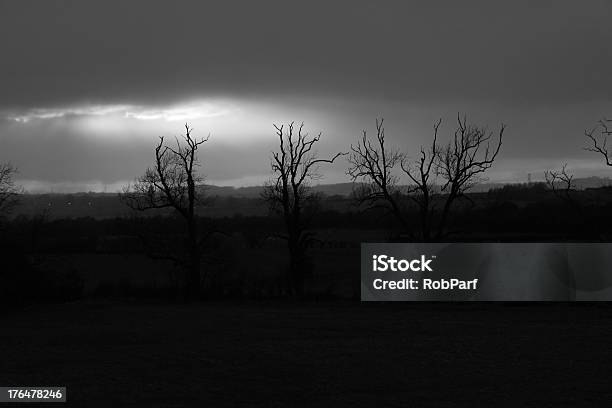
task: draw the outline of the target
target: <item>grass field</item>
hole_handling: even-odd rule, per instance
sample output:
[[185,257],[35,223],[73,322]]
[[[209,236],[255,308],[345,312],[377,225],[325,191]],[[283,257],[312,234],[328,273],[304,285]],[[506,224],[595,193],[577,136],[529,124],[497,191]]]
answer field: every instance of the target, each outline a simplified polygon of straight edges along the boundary
[[133,304],[117,301],[83,301],[59,305],[37,306],[2,312],[0,339],[0,385],[67,385],[69,406],[88,407],[134,406],[163,407],[202,406],[210,407],[241,406],[285,407],[292,406],[368,407],[377,406],[503,406],[522,407],[605,406],[612,400],[610,381],[612,307],[606,305],[564,304],[366,304],[355,302],[305,303],[276,302],[260,303]]

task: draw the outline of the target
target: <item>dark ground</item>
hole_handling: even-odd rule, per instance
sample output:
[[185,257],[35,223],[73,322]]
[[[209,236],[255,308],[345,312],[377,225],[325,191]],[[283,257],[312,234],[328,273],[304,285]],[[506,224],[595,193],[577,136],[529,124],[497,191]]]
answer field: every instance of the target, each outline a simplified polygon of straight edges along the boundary
[[292,406],[366,407],[381,406],[499,406],[522,407],[609,406],[612,396],[610,377],[612,322],[612,306],[605,304],[499,304],[483,303],[461,304],[370,304],[355,302],[300,303],[274,302],[167,304],[133,304],[123,301],[89,301],[37,306],[2,312],[0,337],[1,385],[67,385],[69,406],[88,407],[142,406],[155,407],[204,406],[208,407],[243,406],[287,407]]
[[[135,223],[129,218],[63,218],[58,215],[16,218],[6,225],[4,242],[0,240],[0,291],[7,298],[0,310],[0,386],[68,386],[68,407],[145,407],[374,407],[378,406],[453,407],[542,407],[609,406],[612,400],[611,371],[612,304],[498,303],[358,303],[359,288],[354,278],[359,266],[359,243],[388,241],[394,236],[377,214],[341,211],[347,200],[331,199],[312,226],[321,242],[312,248],[314,274],[308,291],[318,299],[347,299],[297,302],[271,300],[287,259],[286,245],[269,238],[283,227],[276,217],[239,215],[201,219],[202,226],[226,232],[230,238],[218,238],[211,250],[221,261],[206,266],[212,280],[208,291],[224,302],[172,303],[151,289],[166,288],[173,271],[167,264],[149,259],[140,247],[137,232],[174,241],[182,225],[172,217],[150,217]],[[458,241],[612,242],[612,189],[580,192],[579,213],[536,185],[508,188],[472,197],[479,205],[454,218]],[[89,208],[89,202],[74,199],[69,207]],[[255,201],[242,200],[241,208],[248,208]]]

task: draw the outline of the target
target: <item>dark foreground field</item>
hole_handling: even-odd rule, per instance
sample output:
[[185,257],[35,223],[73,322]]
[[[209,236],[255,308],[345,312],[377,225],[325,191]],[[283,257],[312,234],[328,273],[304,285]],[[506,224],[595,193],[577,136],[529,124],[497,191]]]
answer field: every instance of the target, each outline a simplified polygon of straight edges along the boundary
[[34,306],[18,311],[4,311],[0,318],[0,385],[67,385],[69,405],[83,407],[146,406],[150,407],[291,406],[367,407],[380,406],[506,406],[519,407],[608,406],[612,398],[610,375],[612,324],[612,307],[607,305],[563,304],[368,304],[344,302],[316,303],[203,303],[187,305],[137,305],[128,303],[83,301],[61,305]]

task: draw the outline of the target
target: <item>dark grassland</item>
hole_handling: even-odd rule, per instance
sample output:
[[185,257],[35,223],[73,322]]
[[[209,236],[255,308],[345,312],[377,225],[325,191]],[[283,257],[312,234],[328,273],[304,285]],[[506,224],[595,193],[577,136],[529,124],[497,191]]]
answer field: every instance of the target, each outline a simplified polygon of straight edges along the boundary
[[197,406],[334,406],[345,407],[398,406],[509,406],[514,407],[607,406],[612,396],[609,384],[610,340],[612,333],[612,308],[606,305],[527,304],[361,304],[357,302],[289,303],[285,302],[169,304],[136,304],[83,301],[49,306],[35,306],[0,316],[1,384],[42,385],[67,385],[70,406],[87,407],[131,406],[166,407]]
[[[611,359],[612,309],[607,303],[556,304],[442,303],[367,304],[359,302],[359,243],[404,240],[391,219],[379,213],[359,213],[346,197],[326,197],[313,225],[318,239],[311,248],[313,267],[302,302],[288,300],[280,278],[287,262],[286,247],[274,235],[282,231],[282,220],[267,216],[256,199],[219,200],[199,222],[205,230],[217,230],[207,247],[204,300],[185,304],[176,298],[181,284],[177,268],[170,261],[150,259],[143,245],[143,235],[171,246],[182,230],[179,220],[167,213],[136,220],[113,212],[113,203],[105,201],[104,215],[90,214],[89,198],[71,197],[72,210],[41,213],[36,205],[28,207],[29,215],[18,216],[2,224],[0,283],[0,385],[68,385],[69,405],[81,407],[140,406],[158,407],[207,406],[435,406],[607,406],[612,398],[609,377]],[[612,225],[612,189],[575,192],[575,202],[565,203],[538,185],[506,188],[470,196],[454,215],[452,241],[611,241]],[[226,213],[240,207],[243,214]]]

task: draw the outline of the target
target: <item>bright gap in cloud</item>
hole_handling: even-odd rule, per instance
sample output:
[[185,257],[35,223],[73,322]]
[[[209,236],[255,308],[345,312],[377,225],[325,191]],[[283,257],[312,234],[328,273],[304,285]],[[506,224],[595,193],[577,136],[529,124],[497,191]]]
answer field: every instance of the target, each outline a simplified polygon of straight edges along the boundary
[[275,138],[273,123],[282,123],[293,120],[303,120],[311,126],[313,132],[325,129],[325,123],[321,120],[322,114],[311,106],[302,106],[274,100],[223,98],[201,98],[168,105],[121,104],[107,105],[98,104],[62,107],[33,108],[20,111],[0,111],[0,118],[24,130],[28,128],[41,136],[51,134],[53,128],[55,134],[62,133],[80,135],[84,138],[95,140],[100,143],[130,143],[137,139],[141,140],[166,136],[180,135],[184,130],[183,124],[187,123],[193,128],[198,136],[204,137],[209,133],[216,144],[252,143],[267,140],[273,145]]
[[27,123],[33,120],[55,119],[69,117],[86,117],[91,116],[95,117],[108,116],[131,118],[139,120],[186,121],[197,119],[218,117],[226,115],[236,111],[236,107],[226,101],[195,101],[187,103],[173,105],[166,107],[155,107],[140,105],[125,104],[73,106],[49,108],[34,108],[17,112],[13,111],[1,112],[5,119],[20,123]]

